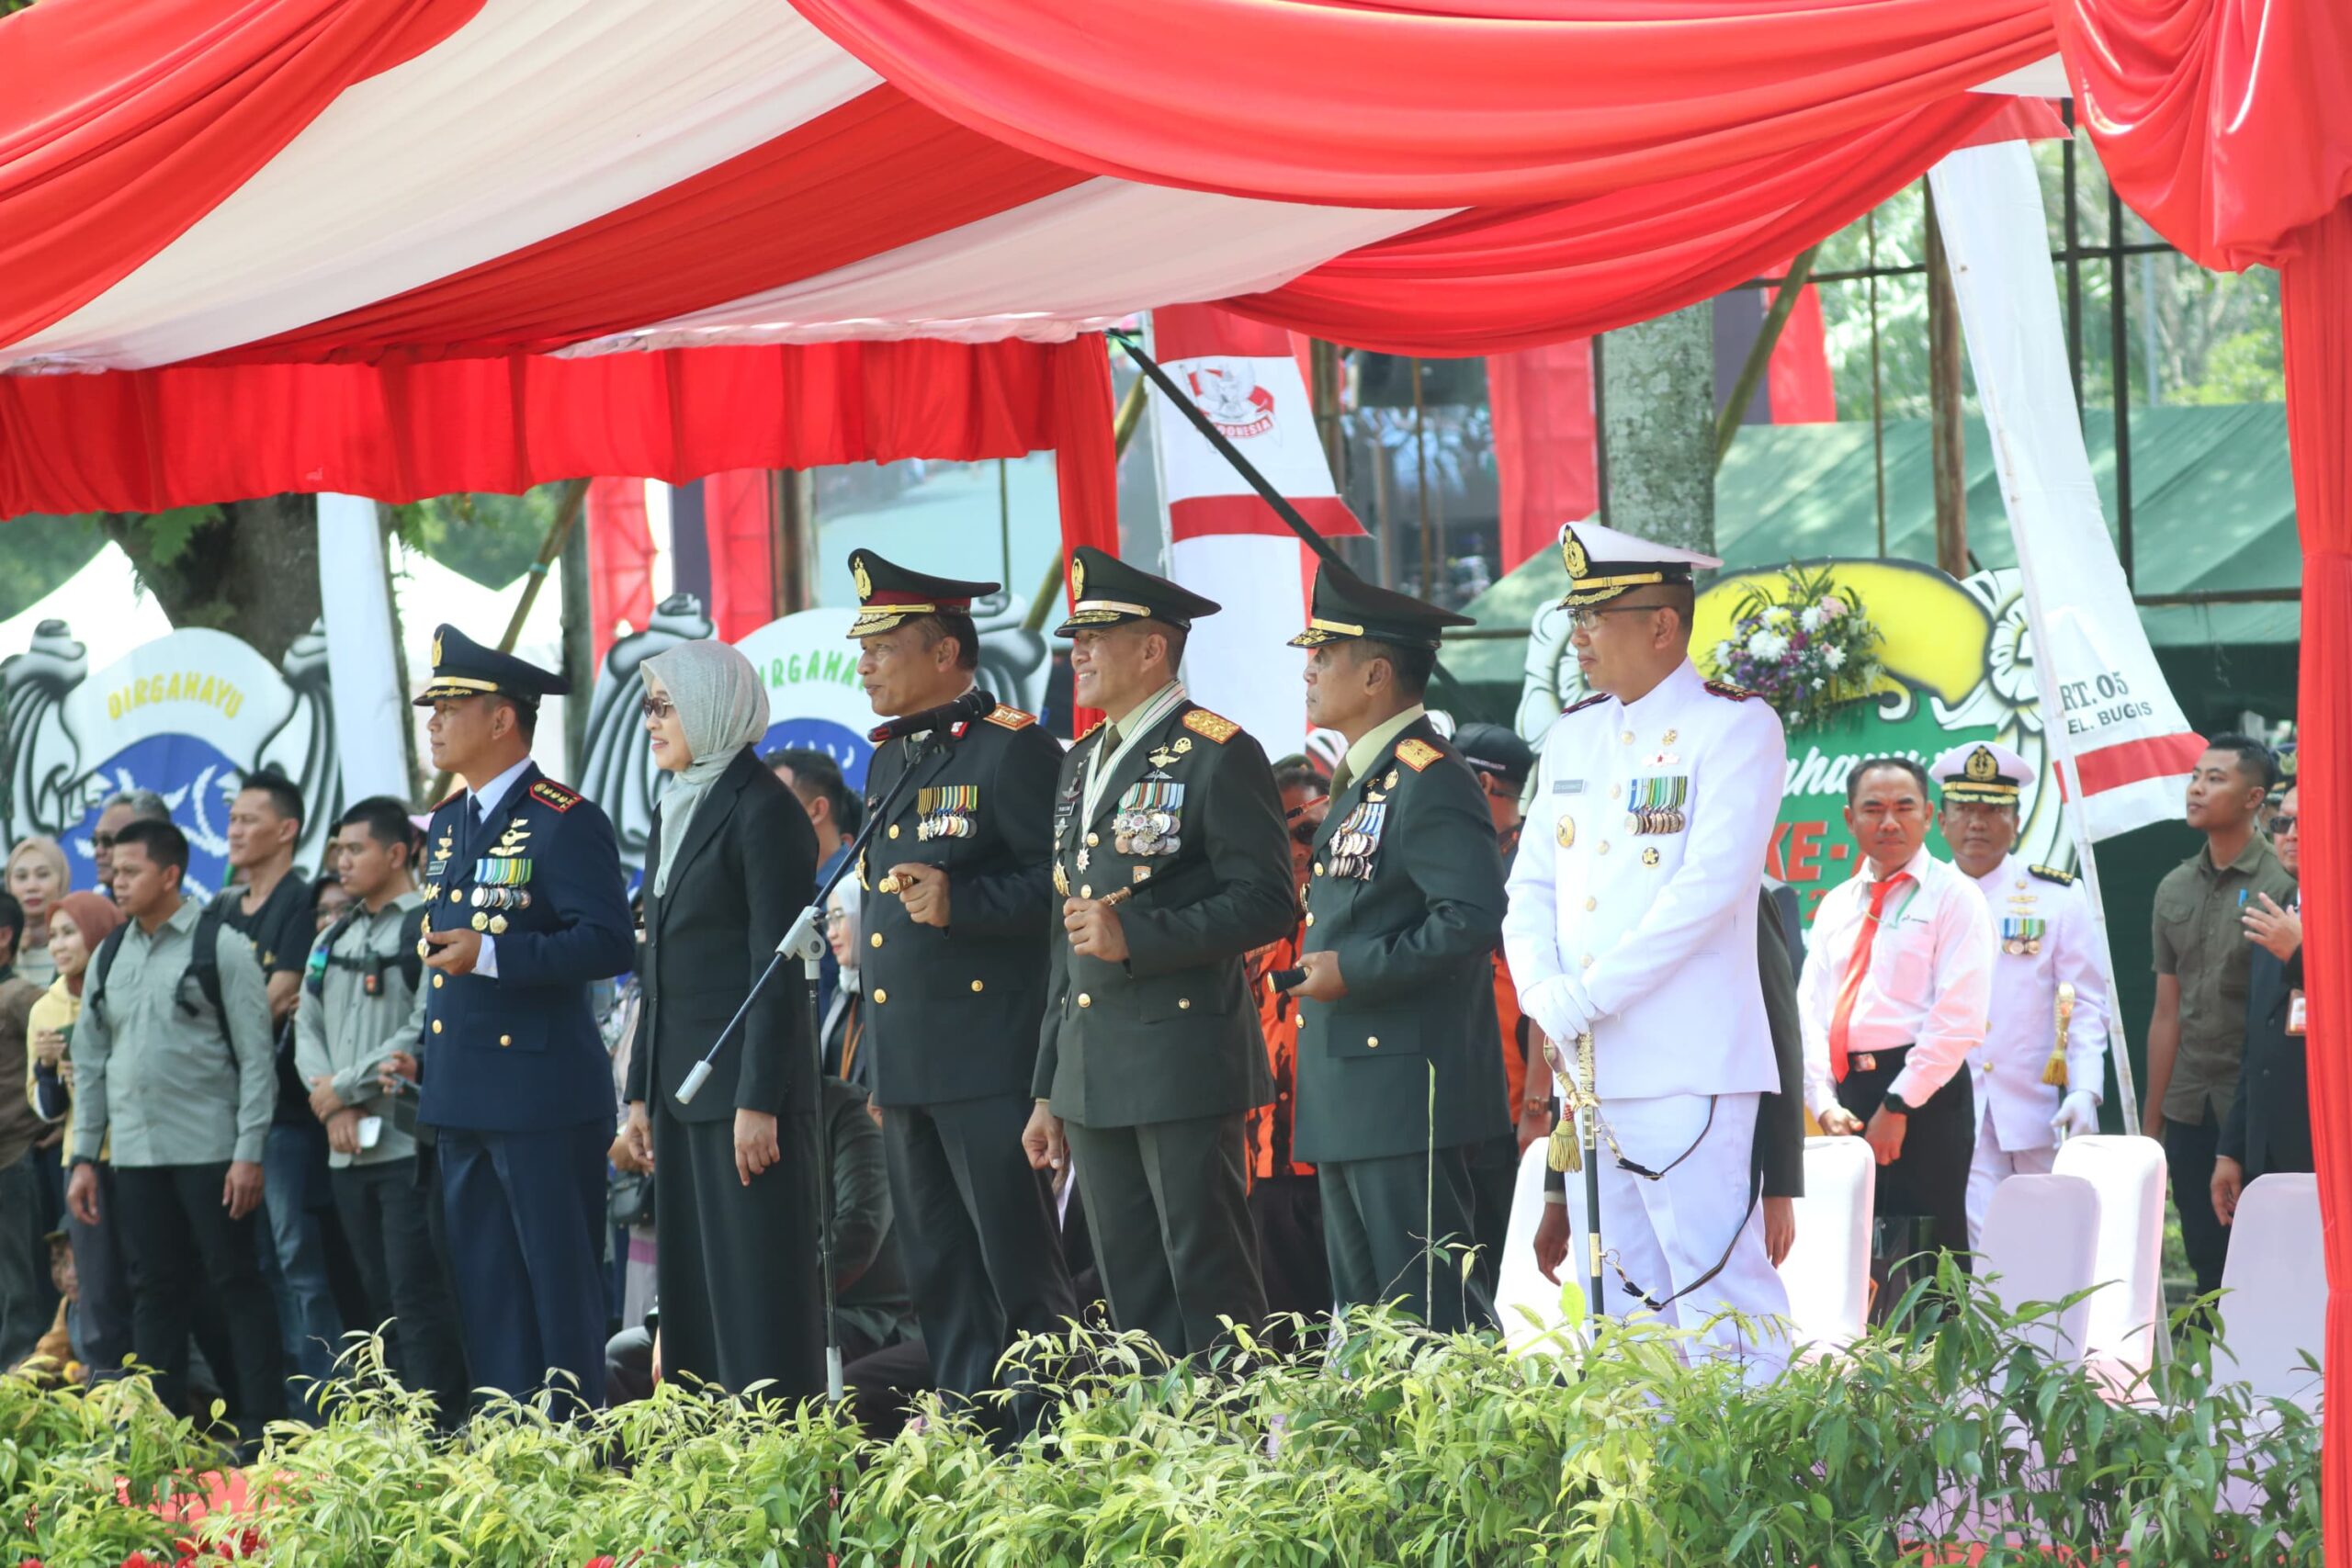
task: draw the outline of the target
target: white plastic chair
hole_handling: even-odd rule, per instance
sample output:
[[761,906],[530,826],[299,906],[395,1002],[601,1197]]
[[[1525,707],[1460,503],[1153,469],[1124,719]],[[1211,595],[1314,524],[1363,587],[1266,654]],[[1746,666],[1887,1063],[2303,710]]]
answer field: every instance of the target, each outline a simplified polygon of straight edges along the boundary
[[2167,1165],[2161,1143],[2144,1136],[2089,1134],[2068,1138],[2054,1156],[2053,1174],[2081,1178],[2093,1184],[2098,1198],[2098,1228],[2090,1278],[2104,1286],[2091,1297],[2084,1338],[2086,1364],[2119,1392],[2127,1391],[2154,1365],[2157,1336],[2165,1317],[2162,1303],[2162,1257]]
[[1805,1194],[1795,1201],[1797,1236],[1780,1270],[1789,1296],[1792,1339],[1800,1351],[1840,1348],[1863,1334],[1869,1310],[1871,1232],[1875,1193],[1876,1166],[1868,1145],[1862,1138],[1815,1136],[1806,1139],[1804,1168]]
[[[1977,1268],[1995,1297],[2012,1312],[2030,1303],[2058,1303],[2093,1287],[2100,1218],[2100,1195],[2092,1181],[2074,1175],[2012,1175],[1996,1188],[1983,1227]],[[2019,1337],[2058,1361],[2079,1364],[2086,1359],[2091,1306],[2104,1289],[2054,1314],[2039,1317],[2022,1329]]]
[[2314,1175],[2280,1173],[2263,1176],[2245,1188],[2231,1227],[2220,1307],[2223,1351],[2236,1362],[2233,1373],[2224,1363],[2216,1367],[2222,1375],[2244,1378],[2257,1396],[2285,1398],[2313,1411],[2319,1407],[2320,1384],[2301,1360],[2307,1350],[2315,1360],[2323,1357],[2328,1290],[2323,1263],[2323,1232],[2317,1184]]
[[1504,1253],[1499,1261],[1496,1303],[1507,1343],[1518,1353],[1538,1348],[1559,1350],[1560,1345],[1538,1346],[1534,1342],[1566,1324],[1560,1303],[1561,1288],[1544,1278],[1534,1260],[1533,1239],[1544,1208],[1543,1190],[1546,1158],[1546,1141],[1538,1139],[1524,1151],[1519,1168]]

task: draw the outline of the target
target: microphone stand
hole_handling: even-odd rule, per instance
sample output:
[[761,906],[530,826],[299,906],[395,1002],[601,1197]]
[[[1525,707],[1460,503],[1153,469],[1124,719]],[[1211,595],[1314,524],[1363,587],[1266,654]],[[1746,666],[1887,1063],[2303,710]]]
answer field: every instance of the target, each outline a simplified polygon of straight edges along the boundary
[[[787,931],[737,1011],[675,1092],[680,1105],[690,1103],[710,1077],[716,1055],[742,1026],[752,1006],[789,957],[800,958],[808,987],[808,1003],[811,1023],[808,1086],[816,1120],[817,1190],[829,1402],[839,1403],[845,1397],[844,1368],[838,1330],[835,1273],[833,1173],[830,1136],[822,1103],[823,1020],[820,1010],[819,991],[821,960],[828,948],[824,933],[824,910],[836,886],[854,869],[882,823],[891,817],[916,769],[911,761],[899,773],[808,906]],[[953,747],[952,730],[933,731],[933,746]]]

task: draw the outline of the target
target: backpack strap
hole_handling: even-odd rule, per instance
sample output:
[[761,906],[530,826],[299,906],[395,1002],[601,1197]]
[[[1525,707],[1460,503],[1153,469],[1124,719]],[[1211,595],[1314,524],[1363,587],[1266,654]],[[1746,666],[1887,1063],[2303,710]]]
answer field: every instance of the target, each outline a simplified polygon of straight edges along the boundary
[[195,978],[203,996],[224,1023],[226,1016],[219,966],[220,933],[227,915],[222,900],[215,899],[201,909],[192,938],[191,954],[186,976]]
[[94,983],[86,987],[85,1008],[96,1010],[102,1002],[108,975],[125,938],[129,922],[120,924],[104,939],[91,966],[95,970]]
[[413,995],[421,987],[424,964],[422,952],[423,935],[432,912],[431,905],[421,904],[402,924],[399,954],[400,966]]

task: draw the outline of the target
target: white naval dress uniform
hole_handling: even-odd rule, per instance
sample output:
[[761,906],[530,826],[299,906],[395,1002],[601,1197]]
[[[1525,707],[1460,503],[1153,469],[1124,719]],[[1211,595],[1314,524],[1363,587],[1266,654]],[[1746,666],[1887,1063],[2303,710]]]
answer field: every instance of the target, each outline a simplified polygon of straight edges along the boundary
[[[2104,1089],[2108,996],[2095,945],[2100,939],[2086,891],[2080,884],[2030,868],[2012,854],[1977,882],[2003,945],[1994,960],[1990,1023],[1984,1044],[1971,1055],[1978,1128],[1967,1188],[1966,1213],[1971,1247],[1977,1247],[1994,1189],[2010,1174],[2045,1174],[2052,1168],[2058,1141],[2051,1122],[2066,1093],[2079,1090],[2099,1099]],[[2054,1043],[2056,991],[2063,981],[2076,990],[2067,1048],[2067,1089],[2047,1085],[2041,1080]]]
[[[1653,1181],[1626,1171],[1605,1142],[1600,1156],[1603,1247],[1617,1267],[1603,1266],[1604,1312],[1632,1307],[1619,1275],[1656,1301],[1690,1290],[1666,1308],[1667,1320],[1695,1330],[1727,1310],[1757,1319],[1786,1318],[1788,1296],[1764,1249],[1761,1208],[1751,1203],[1751,1163],[1758,1097],[1780,1084],[1757,968],[1758,887],[1781,795],[1786,756],[1781,721],[1768,704],[1711,687],[1688,661],[1636,702],[1597,696],[1566,711],[1545,738],[1520,847],[1508,883],[1505,950],[1525,1009],[1571,1058],[1578,1027],[1592,1030],[1601,1116],[1624,1157],[1663,1175]],[[1787,1359],[1781,1333],[1742,1336],[1727,1321],[1705,1331],[1707,1343],[1747,1355],[1749,1376],[1771,1376]],[[1586,1274],[1584,1198],[1569,1190],[1573,1269]]]

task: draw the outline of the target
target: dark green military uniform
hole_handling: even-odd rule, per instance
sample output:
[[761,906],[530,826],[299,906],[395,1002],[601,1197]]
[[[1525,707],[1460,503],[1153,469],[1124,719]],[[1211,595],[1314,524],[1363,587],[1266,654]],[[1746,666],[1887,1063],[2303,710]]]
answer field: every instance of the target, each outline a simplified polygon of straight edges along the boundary
[[[1175,1356],[1206,1351],[1220,1335],[1219,1315],[1254,1325],[1266,1312],[1247,1198],[1246,1113],[1272,1098],[1264,1045],[1245,974],[1245,954],[1291,930],[1295,917],[1285,823],[1271,769],[1260,745],[1232,722],[1191,704],[1172,683],[1125,717],[1133,731],[1106,752],[1112,727],[1097,727],[1063,759],[1053,806],[1055,890],[1084,899],[1125,896],[1116,911],[1130,955],[1119,964],[1072,953],[1066,936],[1055,942],[1034,1092],[1063,1121],[1113,1319],[1124,1329],[1145,1329]],[[1057,634],[1145,618],[1182,629],[1216,604],[1084,547],[1071,561],[1074,615]]]
[[[1397,1299],[1437,1329],[1461,1330],[1471,1319],[1460,1253],[1473,1235],[1468,1146],[1509,1132],[1491,964],[1506,906],[1502,866],[1482,785],[1416,704],[1363,738],[1380,737],[1357,772],[1340,777],[1316,846],[1303,951],[1333,953],[1347,994],[1336,1002],[1301,1002],[1295,1155],[1318,1168],[1331,1277],[1340,1306]],[[1311,624],[1295,647],[1359,638],[1402,648],[1435,649],[1442,627],[1466,619],[1375,586],[1329,562],[1317,575]]]
[[[1046,1179],[1030,1168],[1020,1143],[1028,1112],[1050,937],[1058,931],[1048,863],[1050,802],[1061,750],[1027,713],[1002,705],[975,722],[882,745],[869,763],[865,802],[875,813],[904,773],[910,777],[861,862],[865,1044],[883,1126],[899,1247],[939,1387],[970,1395],[994,1386],[998,1361],[1017,1334],[1058,1332],[1076,1310]],[[851,635],[876,636],[919,616],[959,613],[997,585],[932,578],[859,549],[850,558],[864,609]],[[913,922],[888,874],[909,862],[939,866],[948,874],[950,924],[944,928]],[[1035,1414],[1025,1401],[1016,1416],[1025,1425]]]

